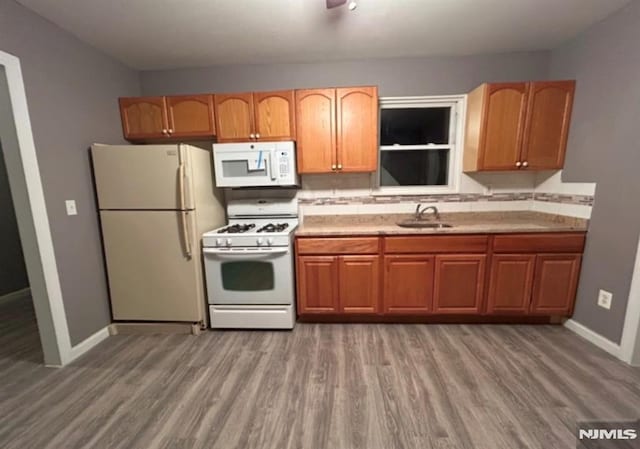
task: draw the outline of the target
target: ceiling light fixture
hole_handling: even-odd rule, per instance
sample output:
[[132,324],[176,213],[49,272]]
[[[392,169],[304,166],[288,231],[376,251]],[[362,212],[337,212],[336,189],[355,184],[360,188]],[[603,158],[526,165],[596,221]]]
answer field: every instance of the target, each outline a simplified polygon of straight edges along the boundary
[[[342,6],[347,3],[347,0],[326,0],[326,8],[328,9],[332,9],[337,7]],[[348,8],[351,12],[357,8],[357,5],[356,1],[350,1],[348,4]]]

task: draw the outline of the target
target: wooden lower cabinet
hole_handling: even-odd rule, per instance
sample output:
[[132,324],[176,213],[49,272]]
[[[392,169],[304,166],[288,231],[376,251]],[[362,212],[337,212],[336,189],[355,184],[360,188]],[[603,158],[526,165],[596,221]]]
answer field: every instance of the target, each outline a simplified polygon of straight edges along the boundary
[[433,294],[434,256],[390,255],[384,257],[384,284],[383,309],[385,313],[394,314],[426,314],[432,312]]
[[471,254],[473,255],[458,254],[454,255],[439,255],[435,257],[434,300],[434,313],[443,314],[476,314],[481,313],[484,285],[486,255]]
[[338,300],[340,311],[344,313],[377,313],[379,308],[379,256],[361,255],[348,255],[338,257],[339,261],[338,280],[339,278]]
[[489,289],[487,305],[487,312],[493,314],[526,314],[529,309],[534,276],[534,271],[536,258],[535,254],[494,254],[491,263]]
[[304,255],[297,258],[298,314],[312,314],[317,313],[332,314],[336,313],[357,314],[366,314],[377,313],[379,309],[379,255],[310,256]]
[[537,320],[541,317],[570,316],[573,312],[584,243],[584,233],[545,233],[538,235],[528,234],[438,236],[404,236],[382,238],[367,236],[304,237],[296,240],[298,311],[299,315],[351,315],[351,320],[379,319],[384,321],[420,319],[432,316],[453,322],[458,318],[480,321],[484,315],[489,320],[504,320],[511,316]]
[[338,258],[334,256],[299,256],[297,262],[298,313],[337,313],[339,310],[338,297]]
[[530,313],[540,315],[571,315],[575,299],[582,257],[578,254],[539,254],[536,260],[535,279],[533,288]]

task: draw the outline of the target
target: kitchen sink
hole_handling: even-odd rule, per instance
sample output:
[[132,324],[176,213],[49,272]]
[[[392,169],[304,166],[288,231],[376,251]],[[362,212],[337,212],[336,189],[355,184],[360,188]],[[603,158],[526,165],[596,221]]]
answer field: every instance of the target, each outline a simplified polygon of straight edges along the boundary
[[452,228],[453,226],[447,223],[434,222],[419,220],[405,220],[397,223],[398,226],[408,228],[422,228],[437,229]]

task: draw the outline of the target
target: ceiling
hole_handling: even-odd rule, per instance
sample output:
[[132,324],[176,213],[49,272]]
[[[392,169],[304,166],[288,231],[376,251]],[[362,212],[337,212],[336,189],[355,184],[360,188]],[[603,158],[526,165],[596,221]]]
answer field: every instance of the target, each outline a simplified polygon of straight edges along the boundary
[[158,69],[232,64],[283,62],[303,62],[371,58],[494,53],[507,51],[551,49],[625,5],[632,0],[358,0],[358,8],[351,13],[346,7],[326,11],[324,0],[19,0],[17,1],[93,46],[136,69]]

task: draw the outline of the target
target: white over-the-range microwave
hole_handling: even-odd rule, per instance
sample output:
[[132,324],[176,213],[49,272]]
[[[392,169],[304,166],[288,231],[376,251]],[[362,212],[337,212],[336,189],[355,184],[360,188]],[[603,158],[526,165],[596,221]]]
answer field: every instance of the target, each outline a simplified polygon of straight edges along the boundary
[[282,142],[253,142],[241,143],[213,144],[213,153],[216,183],[217,187],[244,187],[295,186],[299,185],[299,178],[296,167],[295,145],[293,141],[286,141]]

